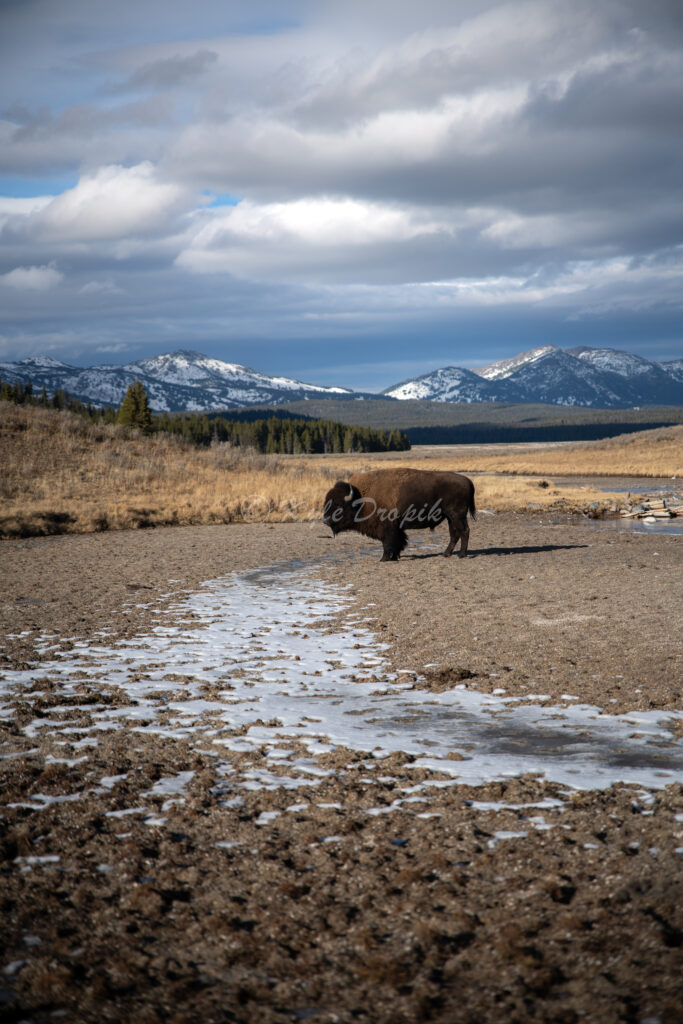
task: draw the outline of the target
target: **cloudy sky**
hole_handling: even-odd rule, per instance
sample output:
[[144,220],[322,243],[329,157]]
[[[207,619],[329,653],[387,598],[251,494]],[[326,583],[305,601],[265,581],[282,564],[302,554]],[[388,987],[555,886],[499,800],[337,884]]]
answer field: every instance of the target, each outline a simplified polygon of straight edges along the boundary
[[2,0],[0,7],[0,360],[45,353],[78,365],[125,362],[181,347],[305,380],[374,390],[443,365],[479,366],[540,344],[612,346],[662,360],[683,355],[683,8],[678,0],[344,0],[166,0],[163,5],[147,0]]

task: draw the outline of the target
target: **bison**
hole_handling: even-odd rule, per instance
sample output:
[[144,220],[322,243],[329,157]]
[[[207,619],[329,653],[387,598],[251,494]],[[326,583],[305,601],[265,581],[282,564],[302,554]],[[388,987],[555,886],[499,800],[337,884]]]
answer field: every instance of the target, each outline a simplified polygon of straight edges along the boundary
[[326,494],[322,521],[331,528],[334,534],[351,530],[379,540],[383,546],[382,561],[397,561],[407,543],[406,528],[433,528],[447,519],[451,538],[443,555],[450,556],[460,538],[459,558],[465,557],[469,541],[468,513],[475,519],[474,483],[467,477],[451,472],[395,468],[354,474],[349,481],[338,481]]

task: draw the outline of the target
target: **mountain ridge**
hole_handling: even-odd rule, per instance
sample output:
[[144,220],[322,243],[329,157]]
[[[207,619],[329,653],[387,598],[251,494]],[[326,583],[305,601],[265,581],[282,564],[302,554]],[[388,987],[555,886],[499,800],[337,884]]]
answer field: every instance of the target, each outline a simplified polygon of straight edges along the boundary
[[423,399],[435,402],[537,404],[607,408],[629,408],[651,405],[683,405],[683,358],[660,363],[617,349],[580,346],[567,350],[546,344],[474,370],[449,365],[393,385],[380,393],[358,392],[346,388],[311,384],[282,376],[271,376],[242,365],[211,357],[183,348],[126,364],[76,367],[47,356],[34,356],[14,363],[0,362],[0,378],[11,384],[31,380],[35,393],[44,388],[50,395],[60,388],[84,402],[118,406],[130,385],[140,379],[156,412],[212,412],[314,399],[387,400]]
[[306,383],[282,376],[272,377],[236,363],[231,363],[205,356],[191,350],[182,349],[122,365],[103,365],[83,368],[71,366],[48,357],[30,357],[15,363],[0,363],[0,378],[12,384],[21,381],[25,384],[30,377],[35,392],[44,387],[49,395],[60,388],[79,400],[100,405],[119,405],[130,385],[139,379],[146,390],[151,408],[156,411],[190,411],[194,412],[228,410],[253,405],[274,404],[312,397],[329,397],[338,399],[364,397],[364,393],[355,392],[339,387],[327,387]]
[[384,395],[400,399],[419,398],[435,401],[489,401],[533,403],[608,408],[626,408],[643,405],[683,405],[683,360],[674,360],[670,363],[658,363],[620,350],[582,346],[566,351],[552,345],[544,345],[468,372],[456,367],[441,368],[385,389]]

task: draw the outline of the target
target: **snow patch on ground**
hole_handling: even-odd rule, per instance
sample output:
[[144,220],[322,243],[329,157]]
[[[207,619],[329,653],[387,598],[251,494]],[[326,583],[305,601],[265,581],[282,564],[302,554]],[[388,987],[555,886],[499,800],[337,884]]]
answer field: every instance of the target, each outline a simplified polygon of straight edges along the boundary
[[[86,705],[89,722],[75,725],[52,707],[49,718],[36,718],[24,727],[25,736],[39,736],[44,728],[60,732],[75,746],[96,744],[101,731],[126,727],[170,738],[181,737],[215,753],[226,784],[248,788],[297,788],[333,774],[318,764],[318,756],[342,746],[379,758],[401,751],[415,756],[415,765],[447,775],[446,783],[478,784],[533,773],[575,789],[603,788],[619,781],[656,789],[683,778],[683,745],[663,724],[683,713],[649,711],[607,716],[600,708],[578,703],[549,706],[517,706],[519,698],[479,693],[464,687],[441,693],[412,689],[404,674],[392,672],[383,645],[355,615],[332,633],[322,628],[331,615],[350,607],[349,590],[325,582],[300,568],[273,568],[230,575],[208,583],[187,598],[181,625],[155,627],[148,636],[97,648],[83,644],[31,669],[0,674],[0,716],[11,716],[13,694],[46,674],[60,688],[66,711],[73,709],[84,681],[109,693],[114,686],[131,702],[123,706]],[[144,796],[167,797],[162,809],[181,797],[192,773],[184,772],[173,780],[161,780]],[[259,751],[268,755],[272,771],[263,768],[233,769],[230,753]],[[51,797],[33,795],[26,807],[44,806]],[[118,779],[110,776],[99,784],[113,786]],[[386,687],[378,692],[378,676]],[[448,758],[456,751],[463,759]]]

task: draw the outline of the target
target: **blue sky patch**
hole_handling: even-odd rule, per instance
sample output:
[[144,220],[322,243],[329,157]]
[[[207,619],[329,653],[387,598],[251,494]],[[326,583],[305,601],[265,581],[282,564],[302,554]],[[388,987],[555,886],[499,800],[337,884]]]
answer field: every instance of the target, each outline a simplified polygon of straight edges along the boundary
[[28,198],[51,195],[57,195],[76,186],[78,182],[78,175],[64,175],[53,177],[10,177],[0,176],[0,195],[15,198]]
[[235,196],[229,193],[216,194],[206,189],[203,194],[211,200],[206,204],[208,208],[228,206],[236,206],[242,201],[242,197]]

